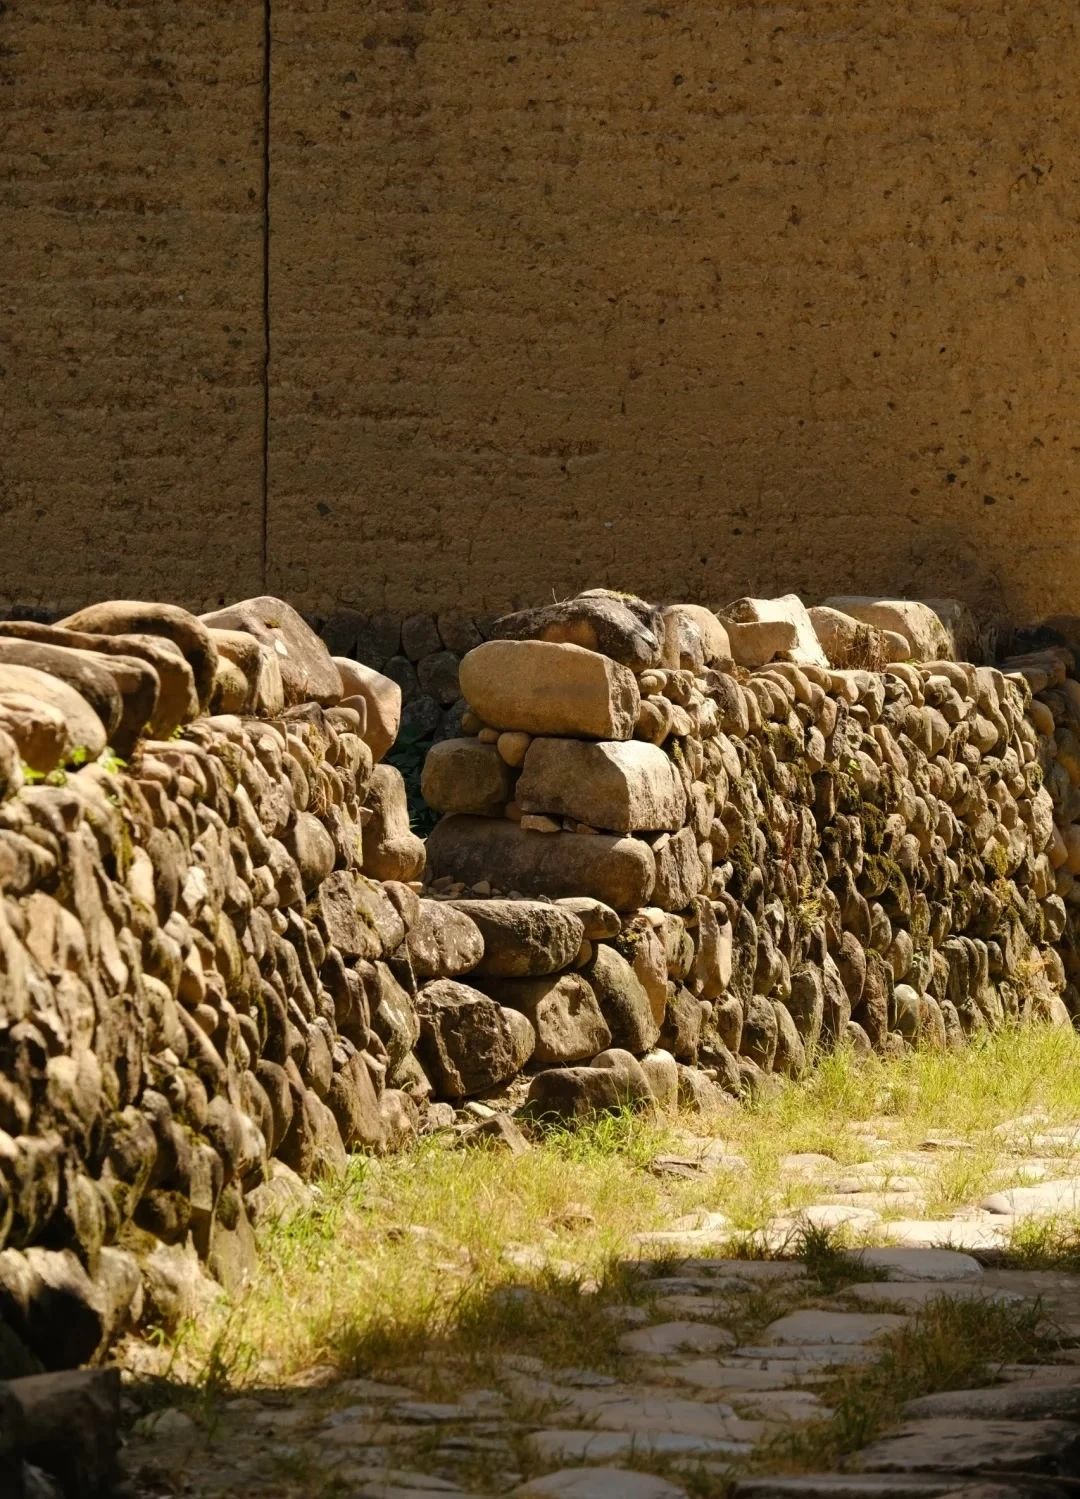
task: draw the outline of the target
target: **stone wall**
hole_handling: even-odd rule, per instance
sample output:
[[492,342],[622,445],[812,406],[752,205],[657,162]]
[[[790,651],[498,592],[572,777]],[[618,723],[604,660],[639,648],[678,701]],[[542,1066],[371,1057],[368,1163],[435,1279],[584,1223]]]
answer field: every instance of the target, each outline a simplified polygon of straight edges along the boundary
[[823,0],[801,7],[693,0],[675,10],[626,4],[378,5],[369,0],[231,0],[79,6],[42,0],[3,13],[5,141],[5,558],[0,601],[76,606],[108,589],[211,608],[226,589],[272,588],[315,613],[336,607],[506,610],[599,582],[716,605],[748,587],[947,592],[1021,619],[1069,605],[1076,538],[1077,247],[1067,163],[1078,128],[1078,26],[1071,2]]
[[0,1374],[90,1361],[139,1319],[171,1323],[251,1269],[255,1226],[309,1201],[308,1181],[359,1151],[389,1151],[434,1128],[465,1138],[525,1122],[620,1106],[718,1108],[779,1072],[797,1076],[822,1047],[845,1041],[861,1051],[955,1045],[980,1028],[1036,1018],[1066,1024],[1080,1009],[1074,917],[1080,906],[1080,695],[1065,626],[1035,639],[1004,671],[950,659],[964,611],[868,599],[807,612],[795,598],[739,601],[717,615],[603,592],[476,626],[419,616],[384,643],[431,685],[462,692],[423,768],[423,795],[442,817],[425,845],[410,828],[403,775],[389,762],[404,710],[398,682],[327,647],[288,603],[260,597],[197,618],[173,606],[111,601],[52,624],[0,623]]
[[[433,889],[455,896],[589,897],[606,909],[563,977],[491,982],[481,965],[474,983],[552,1029],[551,1045],[590,988],[617,1047],[589,1064],[618,1071],[688,1102],[753,1089],[771,1069],[798,1075],[818,1045],[846,1040],[860,1051],[901,1052],[908,1044],[953,1045],[974,1031],[1036,1016],[1067,1024],[1080,1002],[1058,949],[1076,892],[1064,861],[1077,833],[1054,829],[1077,815],[1066,653],[1018,661],[1009,673],[941,658],[949,643],[939,620],[926,606],[849,601],[863,621],[834,609],[805,610],[796,599],[738,601],[720,619],[690,605],[659,609],[627,596],[600,593],[502,619],[462,663],[463,735],[434,745],[424,770],[424,794],[445,815],[427,841]],[[578,1065],[535,1075],[528,1093],[533,1106],[583,1112],[610,1084]],[[1061,689],[1030,710],[1029,682]]]

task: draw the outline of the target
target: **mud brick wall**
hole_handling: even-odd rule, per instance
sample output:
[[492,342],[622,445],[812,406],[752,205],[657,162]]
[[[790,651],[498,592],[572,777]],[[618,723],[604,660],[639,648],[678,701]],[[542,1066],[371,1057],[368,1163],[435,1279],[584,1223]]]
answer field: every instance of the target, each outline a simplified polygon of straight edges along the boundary
[[0,607],[18,604],[65,611],[104,596],[170,597],[204,609],[258,587],[263,480],[263,6],[250,0],[124,1],[37,0],[5,6],[0,17],[0,306],[0,358],[4,388],[0,478],[5,534],[0,574]]
[[[1077,458],[1069,427],[1077,396],[1078,268],[1069,161],[1080,123],[1078,21],[1070,0],[897,3],[824,0],[797,10],[736,0],[661,8],[627,4],[386,5],[370,0],[273,0],[268,95],[263,86],[266,3],[43,3],[0,16],[4,93],[5,438],[0,468],[9,519],[0,602],[73,607],[105,593],[171,598],[197,608],[268,585],[305,609],[502,610],[599,583],[714,604],[747,591],[950,593],[1020,620],[1069,605],[1078,532]],[[261,374],[265,310],[271,347],[266,492]],[[260,573],[260,508],[266,502],[268,576]],[[269,214],[260,205],[265,157],[270,157]]]
[[1068,604],[1078,527],[1071,411],[1077,398],[1077,253],[1066,164],[1080,124],[1078,18],[1068,1],[901,4],[827,0],[795,9],[729,0],[668,8],[626,4],[391,5],[292,0],[275,4],[272,588],[316,608],[330,595],[361,607],[502,610],[599,584],[715,604],[746,591],[950,593],[1025,619]]

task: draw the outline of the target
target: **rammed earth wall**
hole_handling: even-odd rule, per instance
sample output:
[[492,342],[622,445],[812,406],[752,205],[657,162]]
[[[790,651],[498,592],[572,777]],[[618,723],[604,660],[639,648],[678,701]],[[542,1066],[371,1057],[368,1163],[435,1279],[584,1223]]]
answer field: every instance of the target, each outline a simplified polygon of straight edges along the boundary
[[803,6],[688,0],[676,7],[557,0],[388,5],[363,0],[145,0],[138,5],[39,0],[3,11],[3,222],[5,563],[0,600],[68,609],[103,593],[172,598],[198,610],[264,588],[319,614],[338,605],[500,611],[598,583],[714,604],[747,588],[950,593],[1021,619],[1071,604],[1078,528],[1075,439],[1080,298],[1070,159],[1080,127],[1078,23],[1074,1],[818,0]]
[[399,1149],[422,1130],[464,1130],[467,1099],[528,1119],[618,1106],[714,1108],[842,1042],[862,1051],[961,1045],[968,1034],[1016,1020],[1066,1024],[1080,1012],[1075,914],[1080,904],[1080,697],[1066,625],[999,669],[943,659],[950,636],[927,606],[849,600],[850,614],[779,600],[740,600],[719,618],[693,606],[654,607],[628,595],[596,594],[493,622],[461,659],[457,728],[427,754],[422,790],[441,818],[426,845],[410,830],[402,775],[387,762],[402,712],[395,682],[328,649],[285,602],[261,597],[199,619],[173,607],[113,601],[54,625],[0,624],[0,1331],[6,1372],[92,1360],[140,1317],[171,1322],[250,1270],[257,1224],[307,1201],[309,1181],[355,1152]]

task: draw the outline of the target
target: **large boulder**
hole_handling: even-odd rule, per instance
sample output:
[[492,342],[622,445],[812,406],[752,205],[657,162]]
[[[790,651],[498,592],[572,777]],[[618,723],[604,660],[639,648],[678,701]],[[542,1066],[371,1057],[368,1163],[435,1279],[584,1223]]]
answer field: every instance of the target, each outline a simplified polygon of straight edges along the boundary
[[89,654],[39,642],[0,637],[0,666],[16,666],[47,674],[65,683],[87,702],[100,720],[110,740],[120,725],[123,713],[123,701],[115,680],[104,664]]
[[594,956],[582,971],[594,989],[601,1012],[610,1029],[614,1045],[638,1055],[648,1052],[656,1043],[660,1034],[660,1026],[655,1018],[649,996],[628,962],[612,946],[598,943]]
[[866,596],[831,596],[824,601],[826,606],[841,611],[858,621],[884,631],[893,632],[907,640],[909,658],[920,661],[948,660],[953,656],[952,643],[948,632],[930,604],[914,600],[892,600]]
[[312,908],[319,916],[329,941],[345,958],[372,960],[394,951],[401,943],[405,934],[404,922],[381,885],[347,870],[337,870],[326,877],[317,887]]
[[600,1010],[594,991],[586,979],[576,972],[563,975],[521,979],[482,979],[485,989],[505,1007],[519,1011],[527,1017],[537,1036],[532,1062],[545,1066],[560,1066],[590,1059],[612,1044],[611,1031]]
[[652,899],[654,904],[666,911],[683,911],[703,889],[706,873],[699,855],[697,843],[692,828],[686,827],[674,834],[662,833],[654,840],[652,848],[656,869],[656,876]]
[[433,745],[426,756],[421,779],[421,792],[428,805],[437,811],[448,814],[463,813],[487,816],[499,815],[513,795],[511,771],[494,745],[467,737],[445,739]]
[[636,679],[630,669],[595,651],[573,644],[560,644],[539,640],[490,640],[464,656],[460,670],[461,693],[482,721],[501,730],[518,730],[537,735],[575,736],[603,740],[626,740],[632,737],[640,702]]
[[515,797],[523,812],[559,815],[602,829],[617,832],[678,830],[686,818],[686,792],[676,767],[660,747],[640,741],[595,743],[563,738],[535,738],[526,753]]
[[494,622],[489,636],[497,640],[529,640],[576,645],[601,654],[638,672],[660,664],[664,637],[660,611],[642,601],[596,589],[569,600],[504,616]]
[[24,666],[0,665],[0,725],[16,743],[21,758],[36,771],[47,773],[62,764],[98,758],[107,742],[105,725],[87,701],[65,681],[46,672]]
[[534,1117],[564,1120],[584,1119],[600,1113],[618,1113],[627,1108],[655,1109],[656,1101],[645,1072],[636,1058],[621,1049],[611,1049],[598,1055],[592,1065],[548,1069],[537,1073],[532,1080],[526,1102],[527,1109]]
[[220,628],[213,628],[210,633],[220,656],[214,696],[216,702],[221,690],[223,669],[230,668],[230,675],[238,677],[241,684],[241,702],[232,710],[270,717],[280,714],[285,705],[284,689],[281,672],[280,657],[274,647],[246,631]]
[[314,701],[325,707],[337,704],[343,696],[341,676],[325,645],[295,609],[280,599],[261,595],[200,616],[201,622],[210,630],[243,631],[268,646],[277,655],[286,707]]
[[524,1014],[502,1008],[490,997],[454,980],[444,979],[426,985],[416,999],[421,1031],[417,1051],[424,1069],[441,1098],[456,1099],[485,1091],[512,1078],[527,1063],[535,1045],[535,1034]]
[[158,678],[159,692],[149,727],[152,734],[159,739],[168,739],[177,727],[195,718],[200,711],[192,670],[177,644],[171,638],[146,634],[128,634],[112,635],[80,631],[26,621],[0,621],[0,637],[26,640],[108,656],[134,657],[152,667]]
[[893,631],[880,629],[832,607],[823,605],[810,608],[808,614],[831,666],[838,669],[856,668],[876,670],[886,663],[904,660],[909,653],[907,641]]
[[727,629],[714,612],[702,606],[693,604],[671,604],[665,612],[677,614],[689,622],[697,631],[702,643],[704,665],[709,666],[731,662],[731,646]]
[[460,900],[452,903],[456,909],[466,914],[477,927],[483,940],[483,956],[475,968],[476,973],[495,977],[518,978],[551,974],[567,967],[577,955],[584,938],[584,923],[571,912],[549,903],[532,901],[490,900]]
[[728,632],[733,657],[737,664],[752,667],[763,665],[778,654],[795,661],[826,667],[829,662],[815,633],[806,608],[795,594],[769,599],[741,598],[719,612]]
[[217,652],[207,627],[187,611],[175,605],[123,600],[114,600],[93,605],[81,610],[59,622],[66,629],[106,635],[142,634],[163,637],[172,641],[180,650],[192,669],[200,710],[205,710],[211,698],[217,665]]
[[444,976],[451,977],[474,969],[483,956],[484,942],[477,925],[462,911],[448,903],[422,899],[419,903],[419,917],[411,926],[405,940],[404,949],[411,961],[416,977],[422,980]]
[[365,872],[376,879],[384,881],[409,881],[419,878],[424,866],[425,852],[423,840],[411,831],[405,784],[401,773],[395,766],[379,764],[374,767],[367,790],[365,804],[370,818],[363,830],[363,863]]
[[487,879],[498,887],[531,896],[591,896],[618,911],[631,911],[649,902],[657,871],[651,848],[640,839],[569,833],[548,834],[524,830],[510,820],[454,815],[439,822],[427,840],[428,871],[433,879],[448,875],[469,885]]
[[342,684],[342,706],[363,706],[365,723],[362,734],[376,764],[382,760],[397,738],[402,713],[402,691],[398,682],[368,666],[347,658],[334,656],[332,660],[339,673]]

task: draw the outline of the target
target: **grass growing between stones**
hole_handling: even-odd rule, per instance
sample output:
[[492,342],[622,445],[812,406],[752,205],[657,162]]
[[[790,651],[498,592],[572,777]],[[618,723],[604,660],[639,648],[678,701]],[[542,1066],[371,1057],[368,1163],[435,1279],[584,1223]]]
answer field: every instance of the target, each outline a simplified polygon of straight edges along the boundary
[[789,1431],[764,1447],[757,1460],[763,1472],[830,1470],[900,1422],[903,1403],[921,1396],[991,1383],[1004,1364],[1040,1358],[1054,1346],[1043,1333],[1041,1311],[1037,1303],[1019,1305],[953,1299],[945,1295],[929,1302],[905,1326],[881,1339],[879,1360],[872,1364],[843,1368],[816,1390],[833,1417]]
[[[805,1082],[776,1082],[756,1100],[705,1119],[686,1117],[665,1123],[624,1114],[573,1130],[546,1130],[524,1157],[486,1149],[454,1150],[436,1137],[398,1159],[354,1161],[341,1177],[323,1184],[316,1207],[262,1234],[259,1266],[251,1285],[178,1338],[171,1373],[214,1392],[249,1383],[287,1384],[330,1373],[365,1374],[425,1362],[424,1388],[454,1383],[461,1361],[483,1362],[507,1354],[531,1354],[548,1364],[617,1369],[621,1309],[647,1300],[634,1261],[645,1252],[634,1239],[698,1209],[724,1213],[734,1230],[759,1231],[772,1216],[821,1199],[821,1166],[799,1174],[784,1163],[794,1153],[816,1152],[843,1168],[911,1149],[933,1136],[945,1142],[928,1195],[937,1207],[956,1207],[1011,1179],[1017,1156],[1001,1124],[1029,1117],[1036,1132],[1080,1120],[1080,1039],[1070,1031],[1029,1028],[975,1041],[962,1054],[915,1053],[897,1060],[860,1062],[843,1052],[825,1058]],[[739,1160],[683,1178],[650,1170],[657,1157],[703,1147],[717,1136]],[[809,1275],[825,1288],[847,1272],[824,1242]],[[1051,1254],[1032,1239],[1016,1254]],[[705,1252],[731,1252],[721,1236]],[[1069,1251],[1080,1264],[1080,1236]]]

